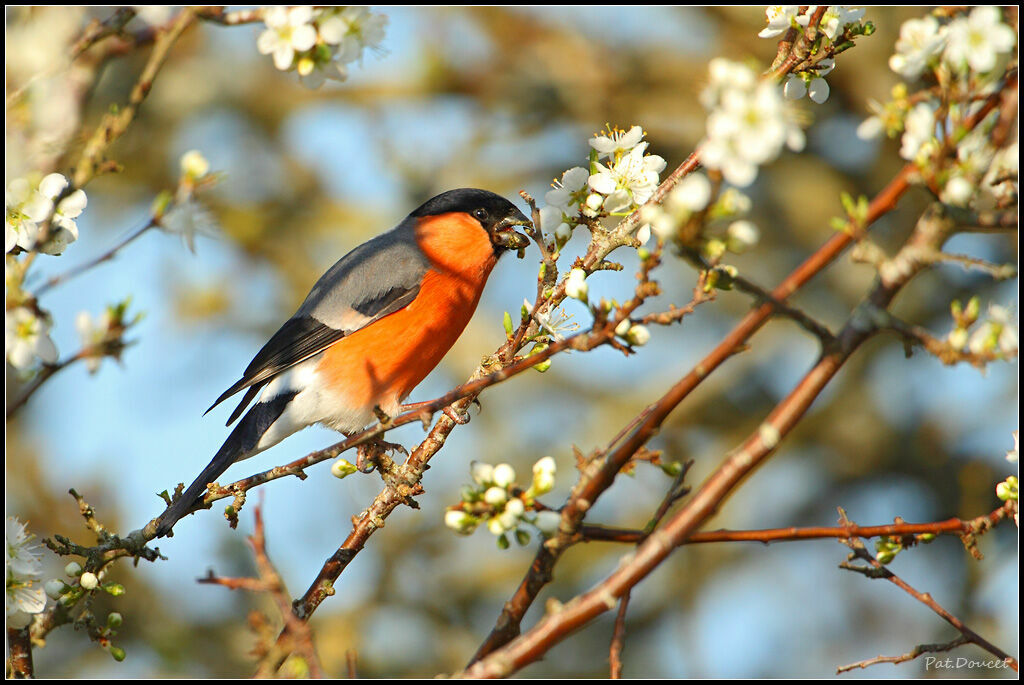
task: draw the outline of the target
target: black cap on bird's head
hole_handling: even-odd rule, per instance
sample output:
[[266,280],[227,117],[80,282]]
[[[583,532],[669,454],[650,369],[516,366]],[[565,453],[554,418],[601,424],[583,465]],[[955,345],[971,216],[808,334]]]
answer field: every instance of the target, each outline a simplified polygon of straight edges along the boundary
[[532,222],[514,205],[505,198],[490,191],[472,188],[461,188],[444,192],[430,199],[411,213],[411,217],[426,217],[458,212],[467,214],[477,220],[490,237],[496,249],[520,249],[528,244],[526,237],[512,230],[514,226],[532,226]]

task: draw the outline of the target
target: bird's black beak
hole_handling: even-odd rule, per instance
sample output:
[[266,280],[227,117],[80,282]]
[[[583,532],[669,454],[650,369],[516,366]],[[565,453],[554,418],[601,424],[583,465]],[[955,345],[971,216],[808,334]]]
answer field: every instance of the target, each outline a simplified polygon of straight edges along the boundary
[[511,250],[519,250],[525,248],[529,243],[529,239],[524,235],[512,229],[516,226],[523,226],[532,227],[533,223],[517,210],[515,214],[507,216],[494,225],[492,232],[492,241],[496,247]]

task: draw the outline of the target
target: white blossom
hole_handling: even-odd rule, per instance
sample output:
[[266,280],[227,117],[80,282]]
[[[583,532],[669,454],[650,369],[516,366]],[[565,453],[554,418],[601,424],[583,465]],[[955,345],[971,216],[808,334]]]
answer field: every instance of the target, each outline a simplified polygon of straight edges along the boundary
[[31,309],[24,307],[17,307],[5,312],[5,348],[7,361],[16,369],[23,370],[31,366],[37,357],[45,363],[55,363],[57,359],[57,350],[49,336],[50,324],[46,317],[38,317]]
[[967,179],[962,176],[953,176],[946,184],[941,194],[941,198],[944,203],[955,206],[967,206],[974,192],[974,185]]
[[16,178],[8,184],[5,194],[6,215],[5,230],[5,253],[11,251],[17,246],[27,251],[34,247],[38,234],[38,223],[44,221],[49,215],[52,208],[52,200],[48,199],[32,188],[28,181],[22,178]]
[[446,526],[458,533],[464,535],[471,534],[477,526],[478,522],[474,517],[467,513],[460,510],[446,510],[444,521]]
[[1012,463],[1018,461],[1019,435],[1019,431],[1014,430],[1013,435],[1014,446],[1012,450],[1006,452],[1006,460]]
[[27,627],[32,619],[32,615],[40,613],[46,606],[45,588],[38,583],[42,573],[42,548],[33,542],[34,536],[28,533],[25,524],[10,516],[6,518],[5,531],[6,593],[6,622],[9,627],[19,629]]
[[[865,8],[851,8],[844,6],[829,6],[823,15],[819,27],[829,40],[833,41],[850,25],[859,22],[865,13]],[[808,9],[808,15],[812,14],[817,7],[813,6]]]
[[94,590],[98,587],[99,583],[98,577],[93,573],[88,571],[81,574],[79,581],[82,588],[88,591]]
[[798,75],[791,74],[787,79],[783,87],[783,91],[786,98],[795,100],[803,98],[807,91],[807,85],[804,80]]
[[941,27],[936,19],[930,15],[923,18],[906,20],[900,27],[900,36],[895,45],[896,53],[889,58],[890,69],[908,79],[914,79],[920,76],[926,67],[941,54],[946,45],[947,35],[945,27]]
[[387,15],[371,13],[367,7],[359,6],[348,6],[338,13],[326,14],[319,26],[319,34],[327,44],[339,46],[337,60],[346,63],[358,60],[364,48],[378,48],[384,40]]
[[676,230],[694,213],[706,208],[711,198],[711,185],[706,176],[700,173],[692,173],[679,182],[675,188],[671,191],[660,206],[644,206],[641,210],[641,220],[648,223],[656,234],[663,240],[667,240],[674,236]]
[[274,6],[267,10],[264,17],[264,22],[267,28],[261,33],[257,41],[258,51],[262,54],[272,54],[276,68],[283,71],[290,69],[296,53],[308,50],[315,45],[317,38],[317,30],[311,23],[313,16],[313,9],[307,6],[298,6],[290,9],[282,6]]
[[778,36],[784,33],[791,27],[800,26],[806,27],[809,22],[809,14],[799,15],[799,6],[769,6],[766,10],[766,17],[769,25],[757,34],[761,38],[770,38]]
[[85,193],[82,189],[77,189],[61,200],[53,214],[51,221],[49,234],[45,242],[36,246],[37,251],[52,255],[61,255],[69,244],[77,240],[79,233],[74,219],[80,216],[87,204],[87,198]]
[[499,487],[506,488],[514,483],[516,475],[513,467],[506,463],[495,465],[493,473],[493,483]]
[[530,489],[530,494],[534,496],[545,494],[553,489],[556,470],[556,462],[551,456],[545,456],[536,462],[533,467],[533,480]]
[[475,461],[471,463],[471,477],[478,485],[486,485],[492,483],[494,479],[494,467],[490,464]]
[[596,163],[597,173],[590,175],[588,182],[591,189],[607,197],[603,202],[603,208],[611,214],[627,212],[631,207],[644,205],[658,187],[660,172],[667,166],[665,161],[661,156],[644,154],[648,144],[644,142],[635,146],[610,166],[606,166],[600,162]]
[[[112,314],[108,308],[94,321],[92,317],[87,311],[82,311],[76,316],[75,325],[82,342],[83,349],[96,348],[106,340],[112,321]],[[98,369],[102,360],[102,353],[97,353],[86,356],[85,360],[87,368],[90,373],[95,373]]]
[[1004,307],[994,305],[989,308],[989,318],[975,329],[970,338],[968,345],[969,350],[975,354],[982,354],[990,352],[997,352],[1006,358],[1016,355],[1018,350],[1018,336],[1009,310]]
[[596,135],[588,141],[591,147],[598,152],[599,157],[615,160],[627,153],[640,144],[645,134],[640,126],[634,125],[627,132],[616,128],[605,134]]
[[636,238],[640,245],[646,245],[650,238],[651,234],[651,226],[649,223],[645,223],[636,231]]
[[808,97],[814,102],[818,104],[823,104],[827,100],[830,93],[830,88],[824,78],[818,77],[812,79],[808,87]]
[[194,181],[201,179],[206,176],[210,169],[210,163],[199,150],[192,149],[188,151],[180,158],[179,165],[183,176],[188,179]]
[[563,173],[560,181],[556,180],[553,184],[554,188],[546,193],[545,200],[548,204],[556,207],[566,214],[573,214],[582,200],[581,192],[585,189],[590,174],[586,169],[576,166]]
[[963,71],[968,67],[973,71],[979,73],[987,73],[995,68],[999,55],[1012,52],[1016,43],[1015,31],[1001,21],[1001,10],[993,5],[974,8],[968,17],[957,17],[947,27],[948,41],[944,55],[945,61],[956,70]]
[[909,161],[915,160],[922,150],[928,144],[935,139],[936,125],[935,117],[938,107],[932,102],[923,102],[918,104],[907,114],[905,121],[900,156]]
[[644,326],[640,324],[635,324],[630,327],[625,337],[626,340],[633,346],[637,346],[637,347],[646,345],[650,338],[649,330]]
[[572,321],[572,315],[567,314],[562,308],[549,310],[546,313],[542,311],[534,312],[532,304],[524,297],[523,308],[525,314],[532,317],[543,330],[549,334],[556,340],[564,339],[564,333],[573,331],[578,329],[579,325]]
[[217,221],[208,208],[191,195],[176,200],[160,221],[159,228],[166,233],[180,235],[183,243],[191,252],[195,253],[195,236],[200,235],[212,236],[216,234],[218,227]]
[[586,273],[581,268],[573,268],[565,282],[565,292],[567,296],[576,299],[586,302],[588,294],[588,286],[586,282]]
[[[803,132],[795,123],[779,88],[769,81],[759,81],[750,67],[734,64],[727,67],[720,64],[721,60],[713,60],[712,82],[703,99],[710,112],[707,123],[707,135],[700,147],[701,161],[710,168],[719,169],[730,184],[742,187],[749,185],[756,177],[758,167],[777,157],[784,145],[796,151],[803,148],[804,142]],[[746,76],[737,80],[737,85],[722,84],[715,75],[715,71],[746,72]]]
[[861,122],[856,131],[857,137],[862,140],[871,140],[880,137],[885,129],[884,123],[879,116],[871,116]]
[[51,579],[44,584],[44,591],[49,598],[57,600],[67,592],[67,585],[62,581],[58,579]]
[[503,504],[506,502],[508,493],[504,487],[492,486],[485,491],[483,498],[486,503],[495,506]]
[[729,249],[733,252],[738,253],[742,252],[754,246],[758,243],[760,235],[756,225],[748,220],[739,220],[730,224],[726,232],[726,238]]

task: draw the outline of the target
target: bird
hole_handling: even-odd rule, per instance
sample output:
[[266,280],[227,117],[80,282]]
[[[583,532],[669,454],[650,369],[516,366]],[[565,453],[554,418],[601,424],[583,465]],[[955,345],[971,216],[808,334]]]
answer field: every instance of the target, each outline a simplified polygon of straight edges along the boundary
[[532,224],[508,199],[484,189],[460,188],[441,193],[419,206],[394,228],[354,248],[322,275],[297,310],[256,354],[238,381],[221,394],[207,412],[238,392],[246,391],[225,425],[241,419],[212,459],[187,489],[156,519],[156,537],[165,537],[180,518],[201,501],[207,487],[235,462],[254,456],[309,425],[320,424],[348,435],[363,429],[383,414],[391,417],[401,412],[406,397],[438,364],[464,330],[474,312],[491,271],[503,253],[526,246],[526,239],[513,228]]

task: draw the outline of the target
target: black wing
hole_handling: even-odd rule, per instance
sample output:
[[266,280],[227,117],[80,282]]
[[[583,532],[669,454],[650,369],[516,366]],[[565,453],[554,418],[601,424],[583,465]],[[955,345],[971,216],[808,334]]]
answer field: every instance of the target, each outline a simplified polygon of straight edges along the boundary
[[209,408],[208,412],[229,397],[248,387],[248,390],[227,421],[228,426],[237,419],[264,385],[287,369],[320,353],[342,338],[370,323],[407,306],[416,296],[420,289],[418,283],[410,287],[396,286],[385,292],[353,304],[350,319],[356,319],[354,327],[346,329],[336,329],[321,322],[312,315],[296,316],[287,321],[264,346],[247,367],[241,379],[225,391]]

